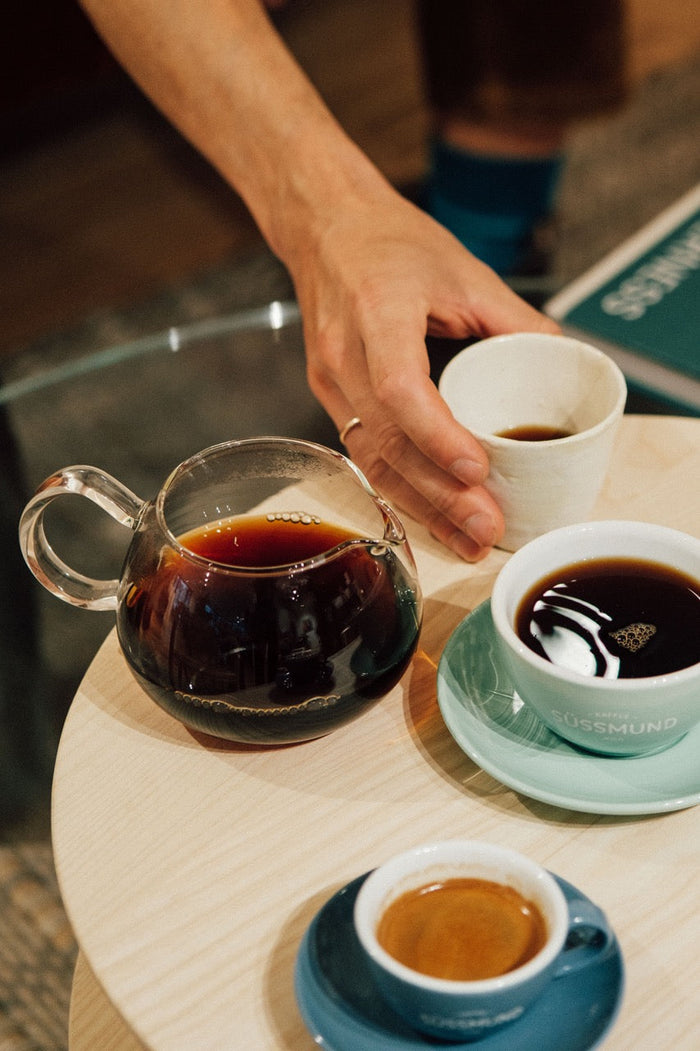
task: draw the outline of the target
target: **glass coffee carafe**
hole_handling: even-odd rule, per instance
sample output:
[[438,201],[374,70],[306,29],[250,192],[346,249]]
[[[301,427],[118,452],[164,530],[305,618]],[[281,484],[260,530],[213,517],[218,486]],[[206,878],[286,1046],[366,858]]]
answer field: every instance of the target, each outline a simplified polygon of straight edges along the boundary
[[[167,711],[193,729],[230,740],[262,744],[286,743],[319,737],[359,715],[397,684],[417,645],[422,613],[422,600],[413,558],[400,520],[347,458],[331,450],[305,441],[272,437],[222,443],[197,454],[175,468],[153,501],[142,501],[117,480],[93,467],[77,466],[61,469],[45,481],[28,504],[20,522],[20,544],[27,564],[40,582],[62,600],[90,609],[115,609],[118,639],[130,670],[149,696]],[[134,532],[119,580],[96,580],[71,569],[55,553],[47,540],[42,517],[55,498],[70,493],[88,498]]]

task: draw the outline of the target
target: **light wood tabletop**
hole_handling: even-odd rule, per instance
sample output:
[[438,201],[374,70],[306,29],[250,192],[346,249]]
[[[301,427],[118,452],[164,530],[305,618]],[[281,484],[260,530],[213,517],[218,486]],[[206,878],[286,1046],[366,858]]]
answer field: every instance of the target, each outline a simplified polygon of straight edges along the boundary
[[[520,850],[579,888],[604,909],[619,939],[627,977],[620,1012],[603,1045],[608,1049],[694,1049],[700,1046],[700,1010],[694,988],[699,932],[700,807],[694,806],[642,814],[602,814],[550,804],[511,789],[473,763],[448,732],[437,703],[436,669],[446,643],[463,618],[488,597],[496,574],[508,555],[496,550],[477,566],[463,564],[408,520],[407,527],[425,598],[424,624],[418,651],[400,684],[360,719],[322,739],[285,748],[259,749],[198,738],[151,702],[129,673],[112,632],[86,674],[66,720],[56,765],[53,794],[53,842],[61,892],[81,950],[74,983],[70,1028],[72,1051],[222,1049],[309,1051],[316,1045],[301,1016],[294,993],[294,962],[305,931],[320,908],[341,886],[404,848],[429,840],[458,837],[487,839]],[[606,483],[594,516],[653,521],[700,536],[700,421],[688,418],[625,416]],[[698,754],[696,794],[700,793],[700,758]]]

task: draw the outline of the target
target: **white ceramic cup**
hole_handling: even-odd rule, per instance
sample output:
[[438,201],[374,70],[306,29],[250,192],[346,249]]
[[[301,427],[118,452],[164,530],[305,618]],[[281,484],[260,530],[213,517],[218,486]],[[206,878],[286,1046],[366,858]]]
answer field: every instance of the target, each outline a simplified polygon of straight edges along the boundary
[[517,693],[556,734],[587,750],[610,755],[635,755],[659,751],[673,744],[700,721],[700,662],[668,674],[636,678],[609,678],[590,676],[555,665],[533,651],[518,636],[513,625],[523,597],[541,580],[559,568],[594,559],[625,558],[644,560],[672,567],[700,583],[700,540],[680,531],[647,523],[617,520],[583,523],[556,530],[535,540],[516,552],[500,571],[493,588],[491,606],[497,642]]
[[[507,528],[500,546],[513,552],[533,538],[556,527],[583,520],[589,517],[605,477],[617,428],[623,413],[627,394],[625,379],[617,365],[603,352],[583,342],[563,336],[532,333],[516,333],[486,339],[463,349],[448,363],[439,381],[439,391],[456,419],[476,437],[489,455],[490,471],[486,486],[503,511]],[[501,432],[533,425],[551,427],[569,432],[567,437],[541,441],[524,441],[501,436]]]
[[[566,896],[554,878],[541,865],[514,851],[494,844],[465,840],[451,840],[420,845],[392,858],[371,873],[360,889],[354,908],[354,925],[377,989],[389,1005],[416,1030],[445,1039],[466,1041],[479,1039],[518,1019],[554,978],[597,961],[613,939],[605,915],[588,899]],[[405,966],[388,953],[377,941],[376,928],[383,911],[401,894],[431,882],[458,877],[483,879],[510,886],[536,905],[544,918],[547,932],[545,944],[528,962],[505,974],[483,980],[461,981],[432,977]],[[567,943],[568,936],[575,927],[577,936]]]

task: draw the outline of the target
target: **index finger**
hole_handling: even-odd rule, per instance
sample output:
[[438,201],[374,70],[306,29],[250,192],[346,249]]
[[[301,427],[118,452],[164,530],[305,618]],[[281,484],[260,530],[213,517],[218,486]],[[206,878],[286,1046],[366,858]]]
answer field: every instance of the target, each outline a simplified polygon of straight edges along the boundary
[[[416,340],[415,331],[407,327],[401,331],[394,330],[393,347],[383,340],[383,350],[367,353],[372,393],[378,402],[381,414],[407,436],[426,458],[467,486],[481,485],[488,474],[488,456],[475,437],[456,420],[430,377],[430,367],[425,341]],[[390,465],[400,471],[401,466],[392,455],[392,449],[381,450]]]

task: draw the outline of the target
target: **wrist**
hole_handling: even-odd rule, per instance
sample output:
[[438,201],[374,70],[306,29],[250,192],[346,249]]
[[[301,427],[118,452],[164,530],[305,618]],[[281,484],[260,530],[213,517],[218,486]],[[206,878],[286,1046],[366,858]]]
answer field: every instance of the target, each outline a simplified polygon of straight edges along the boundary
[[327,122],[323,121],[313,130],[307,127],[296,134],[292,128],[283,152],[287,159],[276,166],[274,187],[260,193],[259,202],[249,199],[248,204],[271,248],[291,270],[316,245],[321,245],[344,217],[355,215],[359,217],[368,204],[390,189],[385,179],[359,148],[335,123],[329,113]]

